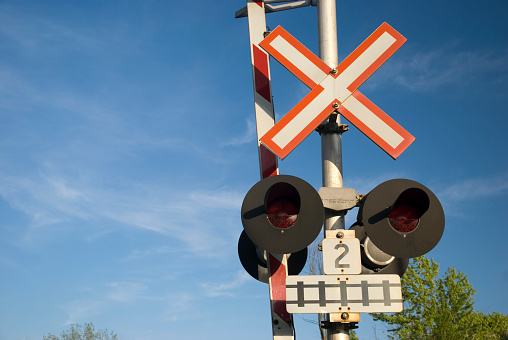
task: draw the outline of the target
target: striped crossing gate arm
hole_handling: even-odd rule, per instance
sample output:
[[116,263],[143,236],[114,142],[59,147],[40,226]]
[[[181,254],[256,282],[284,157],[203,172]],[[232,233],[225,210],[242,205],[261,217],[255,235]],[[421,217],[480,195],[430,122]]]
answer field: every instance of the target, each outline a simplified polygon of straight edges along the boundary
[[[260,1],[247,0],[247,5],[253,80],[255,110],[260,173],[262,179],[279,174],[277,156],[260,143],[260,138],[274,126],[275,122],[270,80],[269,55],[258,45],[264,38],[264,33],[266,29],[266,24],[264,2]],[[269,285],[273,335],[273,340],[293,340],[293,319],[286,309],[286,292],[285,283],[287,275],[287,254],[268,254],[267,265],[270,274]]]
[[254,96],[257,136],[261,177],[262,179],[273,175],[278,175],[278,165],[277,157],[264,146],[260,143],[259,139],[269,130],[274,126],[274,110],[272,98],[269,62],[269,55],[258,45],[264,38],[264,33],[266,30],[266,25],[264,5],[263,1],[256,1],[248,0],[247,4],[250,42]]

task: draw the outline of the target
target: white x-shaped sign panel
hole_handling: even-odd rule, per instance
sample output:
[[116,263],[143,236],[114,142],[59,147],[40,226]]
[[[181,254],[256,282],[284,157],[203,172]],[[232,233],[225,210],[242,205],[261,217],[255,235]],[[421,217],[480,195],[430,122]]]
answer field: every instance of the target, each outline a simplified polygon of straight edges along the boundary
[[305,97],[265,134],[259,140],[282,160],[315,129],[325,119],[336,109],[347,119],[395,159],[416,139],[356,89],[369,77],[401,46],[406,42],[405,38],[386,23],[384,23],[335,69],[332,69],[280,26],[270,33],[259,45],[264,49],[310,88],[311,92]]

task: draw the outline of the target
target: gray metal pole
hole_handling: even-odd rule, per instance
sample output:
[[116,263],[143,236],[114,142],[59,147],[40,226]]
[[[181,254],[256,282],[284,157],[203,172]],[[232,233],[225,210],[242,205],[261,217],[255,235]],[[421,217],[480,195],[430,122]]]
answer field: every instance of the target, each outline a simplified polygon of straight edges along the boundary
[[[319,129],[321,134],[322,166],[322,182],[324,187],[343,187],[342,162],[341,137],[342,130],[338,128],[340,121],[340,116],[337,114],[332,114],[327,123]],[[319,50],[319,56],[325,63],[333,69],[337,67],[338,63],[337,32],[336,7],[336,0],[318,0],[317,4],[318,20]],[[326,210],[324,228],[326,238],[326,230],[345,229],[344,212],[335,212]],[[327,340],[350,340],[348,324],[336,323],[334,321],[326,331]]]
[[[317,4],[318,20],[319,50],[319,56],[326,64],[332,68],[336,68],[338,64],[337,33],[336,22],[336,7],[335,0],[319,0]],[[343,187],[342,166],[341,135],[339,131],[331,131],[328,129],[325,133],[321,133],[322,167],[322,179],[324,187]],[[345,229],[343,214],[326,217],[325,223],[325,230],[340,229]],[[339,124],[340,115],[335,115],[337,119],[337,124]]]

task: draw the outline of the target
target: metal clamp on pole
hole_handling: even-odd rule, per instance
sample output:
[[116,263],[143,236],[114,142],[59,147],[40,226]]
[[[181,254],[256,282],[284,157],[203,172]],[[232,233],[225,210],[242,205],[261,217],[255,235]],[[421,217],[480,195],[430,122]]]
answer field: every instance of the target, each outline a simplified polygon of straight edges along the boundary
[[316,131],[320,134],[335,133],[341,134],[349,130],[348,124],[338,124],[337,121],[337,114],[332,114],[331,116],[330,114],[328,121],[318,126],[315,131]]

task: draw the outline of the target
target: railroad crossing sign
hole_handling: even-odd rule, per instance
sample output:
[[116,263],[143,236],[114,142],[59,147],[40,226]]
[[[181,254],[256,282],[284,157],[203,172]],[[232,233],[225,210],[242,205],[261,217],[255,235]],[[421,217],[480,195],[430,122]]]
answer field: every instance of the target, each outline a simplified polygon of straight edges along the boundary
[[396,274],[367,274],[363,275],[308,275],[288,276],[286,280],[286,294],[287,312],[292,313],[337,313],[341,312],[356,313],[371,313],[375,312],[390,313],[400,312],[403,308],[403,304],[400,277]]
[[260,141],[274,153],[283,159],[316,128],[319,124],[335,110],[339,112],[391,156],[395,159],[414,141],[414,137],[356,89],[379,68],[407,39],[386,23],[384,23],[336,68],[332,69],[280,26],[270,33],[259,45],[308,86],[312,90],[273,127],[261,137]]

